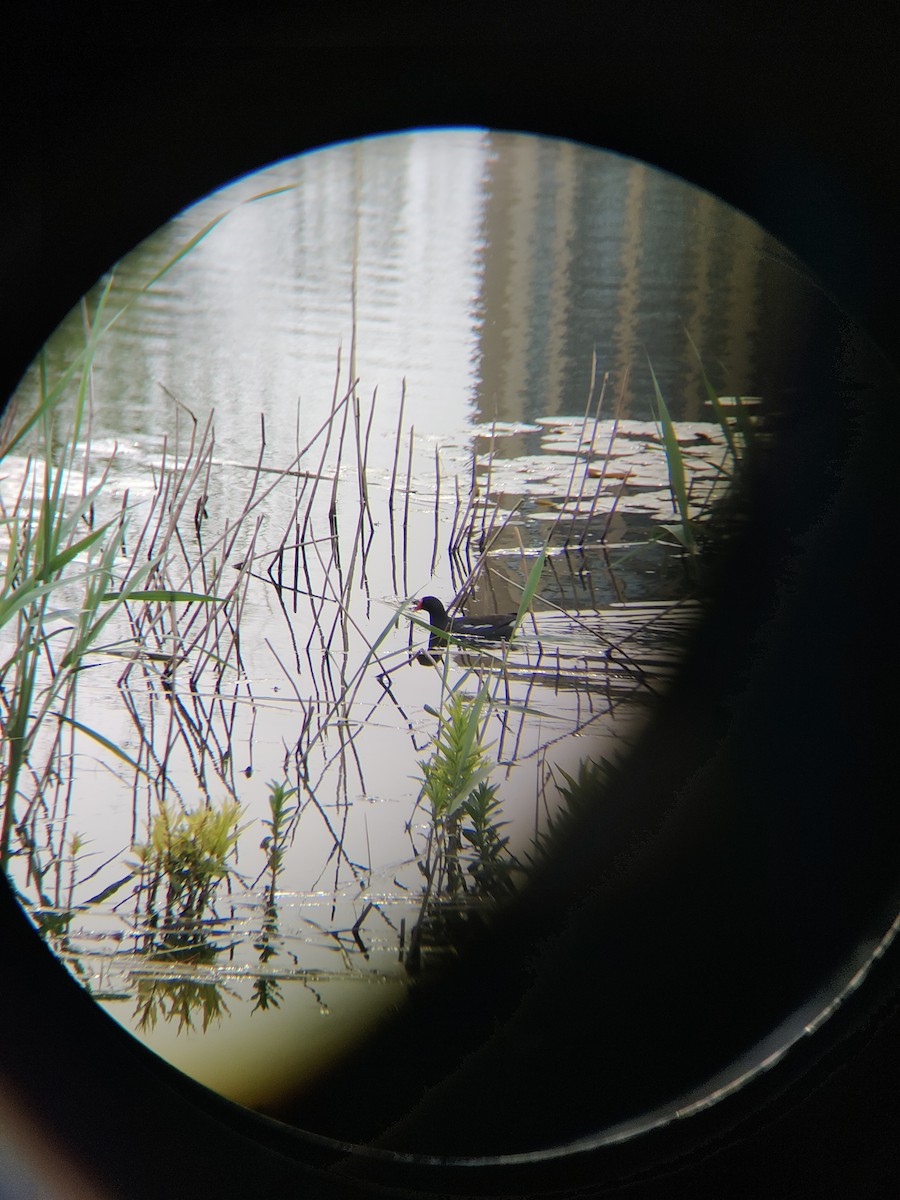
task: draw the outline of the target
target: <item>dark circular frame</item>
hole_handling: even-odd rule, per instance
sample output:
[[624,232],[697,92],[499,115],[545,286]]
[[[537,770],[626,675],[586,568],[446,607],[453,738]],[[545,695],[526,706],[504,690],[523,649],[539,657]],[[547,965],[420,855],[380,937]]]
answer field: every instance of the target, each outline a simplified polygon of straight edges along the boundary
[[[888,1195],[895,1180],[900,952],[889,944],[830,1018],[720,1101],[641,1131],[639,1119],[761,1043],[818,991],[837,990],[897,915],[900,818],[889,685],[897,677],[892,598],[884,580],[893,529],[884,494],[898,444],[894,363],[859,377],[832,352],[843,322],[860,325],[887,349],[897,320],[896,181],[883,170],[899,140],[892,86],[898,57],[863,4],[848,34],[827,3],[810,22],[797,12],[706,21],[703,6],[687,4],[677,21],[657,6],[552,5],[521,5],[513,42],[502,5],[448,24],[439,7],[399,5],[389,19],[361,7],[351,35],[335,14],[180,15],[178,43],[100,53],[83,38],[79,6],[47,15],[39,37],[33,22],[15,43],[16,137],[4,147],[3,252],[8,301],[1,395],[7,396],[46,337],[104,270],[182,207],[232,178],[288,155],[343,139],[412,127],[469,124],[572,138],[668,168],[747,212],[806,261],[840,305],[811,332],[788,420],[768,464],[751,483],[747,534],[723,568],[717,602],[623,781],[602,831],[589,825],[481,947],[308,1095],[286,1102],[280,1123],[231,1104],[171,1069],[109,1020],[43,945],[0,880],[0,1109],[28,1159],[46,1165],[62,1197],[86,1190],[109,1196],[245,1195],[250,1186],[312,1196],[626,1195],[633,1197]],[[587,943],[618,987],[605,991],[589,973],[563,1001],[553,982]],[[638,1124],[609,1135],[603,1090],[610,1087]],[[468,1123],[466,1160],[440,1131],[450,1112]],[[570,1147],[566,1152],[501,1157],[496,1147]],[[391,1093],[372,1110],[370,1081],[388,1079]]]

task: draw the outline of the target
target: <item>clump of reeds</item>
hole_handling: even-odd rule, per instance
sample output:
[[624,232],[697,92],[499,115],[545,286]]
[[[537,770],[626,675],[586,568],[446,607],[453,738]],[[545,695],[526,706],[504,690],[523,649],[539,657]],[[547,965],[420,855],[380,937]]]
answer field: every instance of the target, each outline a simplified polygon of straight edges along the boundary
[[[698,552],[698,517],[703,514],[692,504],[684,458],[678,441],[677,428],[672,419],[652,364],[648,362],[653,385],[656,411],[662,437],[673,504],[679,520],[678,524],[666,524],[662,527],[674,537],[693,558]],[[754,428],[740,397],[736,398],[732,417],[709,379],[695,342],[686,334],[699,365],[708,404],[723,433],[731,466],[728,470],[724,463],[717,465],[722,477],[732,483],[745,455],[755,447],[756,441]]]
[[[91,487],[90,410],[91,365],[103,324],[103,312],[111,281],[103,289],[92,316],[84,305],[85,350],[54,385],[49,384],[42,356],[38,363],[39,403],[2,452],[6,454],[34,430],[39,440],[38,456],[28,460],[20,489],[10,508],[0,503],[0,529],[8,548],[0,585],[0,630],[11,632],[0,667],[0,698],[5,736],[0,767],[2,822],[0,829],[0,869],[6,870],[14,851],[13,832],[21,828],[32,807],[31,799],[24,814],[19,808],[19,778],[50,712],[58,713],[55,734],[57,744],[66,722],[75,725],[75,684],[86,655],[97,648],[112,619],[132,600],[173,604],[177,600],[204,600],[209,597],[143,586],[158,569],[163,548],[131,563],[131,569],[119,584],[128,518],[126,505],[104,522],[97,521],[97,512],[109,470],[108,464]],[[68,382],[75,377],[77,384],[71,426],[58,462],[53,424]],[[38,793],[48,783],[50,766],[39,776]]]

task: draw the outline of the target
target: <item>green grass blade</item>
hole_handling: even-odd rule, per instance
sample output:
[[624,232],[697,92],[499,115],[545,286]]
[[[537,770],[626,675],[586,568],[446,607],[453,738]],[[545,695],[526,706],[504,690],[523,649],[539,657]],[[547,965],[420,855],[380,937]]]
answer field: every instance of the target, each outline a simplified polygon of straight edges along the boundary
[[120,318],[126,310],[134,301],[138,295],[146,292],[151,288],[169,271],[180,261],[185,257],[221,223],[233,210],[226,210],[212,219],[195,234],[169,258],[139,290],[135,295],[111,320],[105,328],[107,328]]
[[648,357],[648,363],[653,383],[661,428],[665,448],[670,485],[677,509],[682,523],[683,541],[686,547],[692,551],[697,547],[691,521],[684,463],[673,423],[663,396],[652,364]]
[[472,792],[476,790],[480,783],[487,780],[494,769],[494,764],[485,764],[466,776],[462,788],[450,797],[444,810],[444,815],[449,818],[454,817],[465,804]]
[[521,622],[529,610],[540,583],[541,578],[546,558],[549,541],[549,538],[544,544],[529,572],[520,602],[514,624],[514,630],[517,630]]
[[51,411],[57,404],[66,386],[78,371],[82,371],[83,376],[95,353],[97,341],[104,329],[100,327],[97,319],[106,303],[114,277],[111,271],[101,293],[95,313],[95,317],[91,335],[84,348],[77,353],[48,392],[46,388],[46,376],[43,368],[44,354],[43,349],[39,356],[40,400],[36,408],[14,434],[6,445],[0,448],[0,457],[10,454],[37,424],[47,417]]
[[488,695],[487,686],[483,685],[469,710],[461,750],[461,758],[462,762],[468,762],[479,733],[480,714]]
[[135,873],[133,872],[128,875],[104,888],[98,893],[82,903],[86,906],[95,905],[103,902],[120,890],[123,886],[133,880]]
[[127,588],[120,591],[112,592],[104,592],[101,598],[105,601],[112,601],[121,600],[125,601],[136,600],[164,603],[173,602],[200,602],[209,603],[218,601],[219,597],[212,594],[161,589],[151,589]]
[[708,377],[698,349],[686,328],[685,332],[699,366],[707,398],[727,441],[733,459],[737,462],[739,455],[731,423],[715,389],[712,385]]
[[743,403],[741,395],[735,395],[735,417],[738,427],[744,440],[744,444],[748,451],[752,451],[755,434],[751,417]]
[[147,779],[152,779],[152,775],[148,772],[119,746],[95,730],[70,716],[60,714],[60,721],[88,737],[120,760]]
[[78,541],[70,545],[64,550],[54,554],[38,572],[37,578],[44,582],[51,576],[57,576],[68,563],[99,540],[116,521],[109,521]]
[[256,194],[248,198],[241,203],[246,204],[251,204],[275,196],[288,192],[296,190],[298,185],[294,183],[279,186]]
[[96,730],[68,716],[61,714],[59,720],[86,735],[118,758],[132,769],[150,779],[149,773],[116,744]]

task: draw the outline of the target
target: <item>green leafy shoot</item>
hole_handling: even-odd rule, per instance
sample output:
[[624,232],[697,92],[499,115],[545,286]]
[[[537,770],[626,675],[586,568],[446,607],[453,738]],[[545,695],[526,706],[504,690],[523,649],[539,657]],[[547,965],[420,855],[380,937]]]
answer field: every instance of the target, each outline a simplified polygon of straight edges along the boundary
[[479,783],[488,777],[492,768],[485,763],[486,748],[482,744],[480,729],[481,713],[487,697],[487,689],[483,687],[473,701],[458,691],[452,691],[444,702],[433,753],[430,759],[420,761],[419,765],[422,771],[422,795],[429,801],[433,816],[440,819],[453,818]]

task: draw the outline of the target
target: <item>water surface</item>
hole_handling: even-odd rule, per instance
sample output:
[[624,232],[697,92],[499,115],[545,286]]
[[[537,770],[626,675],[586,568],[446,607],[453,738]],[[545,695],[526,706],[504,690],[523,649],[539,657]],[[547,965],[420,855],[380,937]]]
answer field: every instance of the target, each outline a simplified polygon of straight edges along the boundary
[[[539,549],[551,538],[534,614],[508,663],[490,736],[511,848],[521,854],[558,798],[560,771],[624,749],[675,660],[672,638],[690,628],[692,584],[678,541],[659,537],[661,520],[675,521],[649,366],[651,362],[674,420],[699,423],[684,439],[697,468],[693,502],[702,511],[729,454],[707,401],[704,368],[718,395],[779,399],[790,385],[791,344],[801,349],[819,294],[796,262],[747,218],[685,183],[626,159],[567,143],[477,130],[422,131],[340,146],[273,165],[206,198],[151,236],[115,267],[106,315],[122,312],[100,340],[90,384],[93,461],[109,462],[108,511],[128,495],[136,537],[164,468],[171,473],[213,415],[198,535],[187,513],[183,524],[185,581],[203,586],[192,566],[257,497],[227,560],[230,571],[246,570],[238,644],[221,679],[211,666],[195,684],[148,659],[126,671],[121,660],[98,655],[78,685],[93,728],[143,766],[136,776],[94,739],[73,742],[71,783],[32,813],[64,923],[48,927],[67,963],[113,1015],[180,1067],[242,1101],[263,1104],[299,1072],[317,1069],[376,1013],[402,1002],[408,934],[417,917],[429,820],[416,801],[446,686],[473,687],[497,669],[453,654],[447,676],[410,658],[407,621],[388,629],[404,599],[431,592],[449,600],[475,570],[474,607],[514,610]],[[209,961],[146,966],[132,902],[120,895],[76,911],[123,875],[161,802],[193,806],[238,799],[245,824],[229,892],[220,891],[208,932]],[[301,804],[277,879],[269,878],[263,840],[272,780],[297,785]],[[85,311],[73,313],[45,347],[47,377],[59,374],[84,345]],[[14,873],[22,894],[36,901],[23,858]],[[37,367],[19,389],[20,406],[34,402]],[[76,856],[65,849],[75,831],[85,843]],[[86,301],[92,314],[104,280]]]

